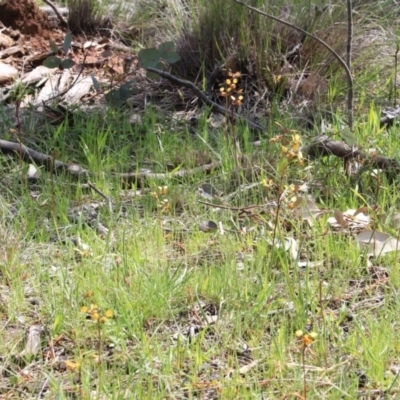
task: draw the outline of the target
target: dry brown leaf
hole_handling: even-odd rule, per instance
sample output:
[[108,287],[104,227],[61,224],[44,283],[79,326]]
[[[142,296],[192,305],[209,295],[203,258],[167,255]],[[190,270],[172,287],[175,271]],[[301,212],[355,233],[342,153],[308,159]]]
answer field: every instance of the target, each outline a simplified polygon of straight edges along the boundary
[[303,220],[308,222],[309,226],[312,227],[316,219],[324,213],[320,210],[316,204],[311,198],[307,197],[298,197],[293,205],[295,215]]
[[332,228],[337,229],[341,229],[346,228],[352,231],[357,230],[364,229],[368,226],[370,222],[370,218],[368,215],[364,214],[363,209],[356,210],[350,209],[343,213],[339,210],[335,210],[335,216],[328,218],[327,222]]
[[338,210],[335,210],[334,212],[334,216],[336,220],[342,228],[347,228],[349,224],[344,218],[344,216],[342,212]]
[[375,230],[366,230],[359,233],[356,237],[357,240],[361,249],[365,249],[368,248],[368,256],[377,256],[385,254],[391,252],[400,250],[400,242],[396,239],[385,233]]

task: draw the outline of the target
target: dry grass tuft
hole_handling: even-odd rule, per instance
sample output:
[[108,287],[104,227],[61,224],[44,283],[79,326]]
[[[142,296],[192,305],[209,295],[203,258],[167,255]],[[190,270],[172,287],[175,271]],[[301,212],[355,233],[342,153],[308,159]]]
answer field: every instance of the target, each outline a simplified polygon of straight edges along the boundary
[[105,18],[101,17],[97,9],[98,5],[96,0],[69,0],[68,4],[69,6],[69,15],[68,22],[71,32],[76,33],[93,33],[104,28],[110,28],[111,23],[109,18]]
[[[240,71],[248,76],[252,77],[253,85],[272,96],[278,93],[283,99],[289,92],[311,101],[324,99],[330,102],[342,99],[346,83],[344,71],[333,55],[316,41],[291,28],[278,23],[248,10],[230,0],[209,0],[206,4],[198,0],[196,19],[186,25],[177,42],[177,50],[181,57],[181,61],[173,66],[173,72],[192,81],[202,75],[209,76],[216,64],[235,71]],[[394,6],[386,5],[386,10],[372,2],[363,2],[354,8],[353,69],[358,85],[371,84],[357,77],[367,63],[380,71],[380,75],[387,78],[392,73],[393,57],[395,50],[393,39],[388,38],[388,30],[379,28],[379,21],[384,24],[386,16],[391,14],[389,8]],[[263,10],[289,22],[313,34],[326,42],[340,55],[345,59],[347,42],[347,11],[344,4],[332,5],[323,9],[305,7],[301,5],[279,6],[279,2],[271,2],[267,7],[263,1]],[[334,95],[328,93],[329,83],[333,77],[341,87]],[[256,7],[259,1],[255,0],[249,3]],[[377,54],[387,54],[378,59]]]

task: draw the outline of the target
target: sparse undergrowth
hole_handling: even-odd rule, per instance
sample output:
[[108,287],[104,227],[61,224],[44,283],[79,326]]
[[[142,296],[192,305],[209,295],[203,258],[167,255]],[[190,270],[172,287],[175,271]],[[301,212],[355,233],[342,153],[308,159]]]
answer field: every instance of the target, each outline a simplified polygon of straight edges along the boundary
[[[366,169],[357,176],[334,157],[311,160],[301,151],[320,131],[336,139],[350,141],[356,137],[357,146],[398,159],[397,127],[380,127],[380,109],[370,100],[372,83],[377,82],[377,70],[356,71],[358,102],[354,133],[343,131],[343,114],[333,104],[343,91],[339,71],[328,68],[330,61],[307,40],[302,51],[315,54],[295,65],[296,72],[284,73],[278,49],[286,55],[298,38],[291,42],[289,32],[261,18],[252,21],[275,32],[272,37],[254,37],[242,64],[227,49],[249,39],[247,10],[239,21],[241,39],[232,35],[233,17],[239,8],[224,0],[164,2],[182,6],[185,13],[196,9],[201,17],[193,22],[191,35],[177,44],[181,51],[198,40],[201,25],[204,39],[226,21],[220,40],[205,46],[212,52],[202,59],[207,70],[212,61],[230,62],[214,90],[222,104],[233,111],[246,104],[262,101],[248,87],[249,65],[266,52],[276,70],[254,64],[258,81],[269,87],[268,132],[256,136],[232,117],[222,120],[211,113],[196,109],[195,117],[164,111],[154,103],[142,113],[113,108],[88,116],[77,111],[57,127],[24,120],[23,143],[63,161],[80,163],[92,172],[89,181],[30,167],[5,155],[0,156],[0,362],[0,398],[153,399],[288,399],[399,398],[399,267],[397,250],[399,210],[398,181],[388,181],[384,174]],[[307,130],[290,114],[291,96],[281,100],[286,78],[308,70],[309,62],[329,80],[327,102],[316,104],[333,110],[329,118]],[[336,7],[310,20],[314,33],[329,36],[334,23],[343,10]],[[127,186],[117,173],[147,170],[159,173]],[[1,138],[20,140],[22,136],[3,113]],[[362,19],[375,18],[389,2],[371,2],[370,14],[357,14]],[[177,172],[214,162],[214,170],[178,176]],[[377,103],[385,103],[392,83],[386,82]],[[219,17],[214,10],[219,3],[226,12]],[[212,26],[211,15],[220,18],[220,25]],[[301,16],[300,24],[306,24],[308,8]],[[282,4],[270,1],[274,12]],[[283,8],[284,17],[295,17]],[[192,65],[198,74],[201,65]],[[277,36],[287,40],[275,43]],[[161,8],[161,15],[172,10]]]
[[[262,395],[272,398],[306,397],[331,399],[382,396],[388,388],[387,398],[397,398],[397,322],[400,305],[397,294],[400,283],[396,253],[369,259],[352,238],[350,225],[332,229],[326,221],[349,208],[360,209],[372,219],[366,225],[396,235],[396,229],[378,219],[380,212],[399,209],[396,187],[363,176],[365,192],[358,193],[334,159],[306,163],[296,156],[302,135],[291,132],[283,142],[283,124],[270,133],[276,140],[255,148],[242,127],[235,127],[240,143],[240,155],[233,151],[222,131],[194,135],[165,128],[158,132],[150,114],[141,132],[134,132],[129,124],[121,122],[118,134],[111,129],[117,116],[114,112],[95,120],[76,117],[75,132],[81,132],[79,149],[75,144],[78,139],[62,130],[46,143],[93,169],[92,183],[113,202],[111,211],[103,197],[76,181],[41,171],[40,181],[27,182],[14,162],[2,156],[2,169],[8,171],[2,182],[1,231],[1,314],[2,394],[24,398],[76,396],[80,398],[256,398]],[[111,173],[129,165],[164,171],[167,164],[174,168],[190,167],[218,158],[223,166],[209,175],[199,174],[187,178],[148,181],[145,188],[125,188],[115,179],[110,179]],[[308,186],[319,209],[311,214],[295,205],[300,184]],[[363,124],[365,145],[379,138],[371,125]],[[384,150],[396,152],[386,141]],[[280,244],[291,243],[285,251]]]

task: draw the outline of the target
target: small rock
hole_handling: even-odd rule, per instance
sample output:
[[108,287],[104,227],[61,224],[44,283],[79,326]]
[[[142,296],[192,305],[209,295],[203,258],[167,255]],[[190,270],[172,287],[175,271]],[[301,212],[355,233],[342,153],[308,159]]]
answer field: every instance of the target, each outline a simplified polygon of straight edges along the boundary
[[18,76],[18,70],[14,67],[8,64],[1,62],[0,63],[0,84],[3,84],[8,83]]

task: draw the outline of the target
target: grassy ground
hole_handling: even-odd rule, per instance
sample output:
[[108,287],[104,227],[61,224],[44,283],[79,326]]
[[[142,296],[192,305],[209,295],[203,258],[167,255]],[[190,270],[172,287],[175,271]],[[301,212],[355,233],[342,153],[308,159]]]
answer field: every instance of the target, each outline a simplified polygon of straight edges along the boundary
[[[1,155],[0,206],[0,398],[155,399],[396,399],[399,395],[399,264],[396,251],[372,259],[359,249],[350,228],[334,229],[328,223],[328,218],[350,209],[365,207],[370,217],[369,227],[398,237],[398,230],[392,223],[399,206],[398,183],[388,183],[382,175],[377,180],[364,173],[359,186],[346,176],[340,161],[332,157],[321,160],[300,160],[283,151],[282,142],[269,140],[285,133],[287,149],[320,133],[320,124],[308,130],[294,120],[287,108],[272,102],[267,133],[261,136],[261,147],[254,144],[256,138],[244,126],[228,123],[213,129],[206,117],[200,118],[194,130],[185,124],[177,125],[149,107],[142,116],[142,124],[129,124],[129,114],[117,109],[89,117],[75,113],[71,125],[42,126],[39,137],[34,122],[24,134],[23,142],[50,155],[53,149],[61,160],[80,163],[92,171],[91,182],[99,192],[72,178],[40,170],[40,181],[27,179],[27,165]],[[380,110],[370,99],[373,93],[380,93],[377,103],[386,103],[385,91],[390,85],[373,69],[358,84],[358,105],[355,129],[358,144],[365,149],[375,148],[382,154],[398,158],[397,126],[383,131],[379,126]],[[162,179],[151,178],[127,188],[115,173],[144,169],[168,174]],[[305,222],[306,208],[296,208],[297,199],[304,197],[298,186],[305,185],[322,215]],[[339,107],[327,123],[327,133],[340,141],[344,116]],[[177,179],[172,172],[214,162],[219,165],[209,173],[200,172]],[[2,139],[14,136],[11,121],[2,114]],[[330,92],[341,93],[341,81],[330,80]],[[379,82],[388,85],[372,93],[370,88]],[[334,95],[320,107],[332,106]]]
[[[379,393],[390,388],[386,398],[396,398],[398,349],[397,334],[399,273],[397,256],[390,254],[369,264],[347,231],[333,232],[326,223],[333,210],[379,205],[384,211],[398,207],[397,187],[385,185],[376,196],[376,186],[357,194],[336,160],[300,165],[283,157],[279,144],[266,142],[264,148],[253,147],[242,127],[235,128],[241,137],[240,165],[252,165],[252,169],[237,171],[237,156],[222,133],[193,135],[166,129],[159,133],[149,117],[144,132],[136,132],[126,123],[114,132],[114,114],[102,119],[76,120],[75,132],[85,132],[76,140],[68,129],[47,142],[94,171],[93,184],[112,200],[112,212],[102,197],[64,176],[52,177],[42,170],[40,184],[24,183],[25,170],[3,157],[1,236],[1,315],[2,393],[5,398],[34,398],[42,391],[47,398],[165,398],[297,398],[307,390],[308,398],[355,398],[363,392]],[[166,164],[191,168],[200,160],[222,160],[222,168],[206,176],[200,173],[189,178],[149,181],[146,188],[123,188],[118,180],[110,178],[112,171],[147,166],[163,172]],[[295,183],[320,184],[331,192],[317,197],[317,204],[328,211],[310,227],[297,218],[289,205],[296,193],[289,193],[276,205],[286,186]],[[214,200],[202,197],[197,189],[208,183],[224,193],[218,197],[226,208],[204,205]],[[43,328],[37,353],[27,346],[26,332],[33,325]],[[298,255],[271,243],[281,243],[285,237],[296,240]],[[203,232],[199,227],[212,220],[224,228]],[[397,235],[388,225],[371,224]],[[108,315],[107,320],[92,320]],[[371,394],[364,398],[379,398]]]

